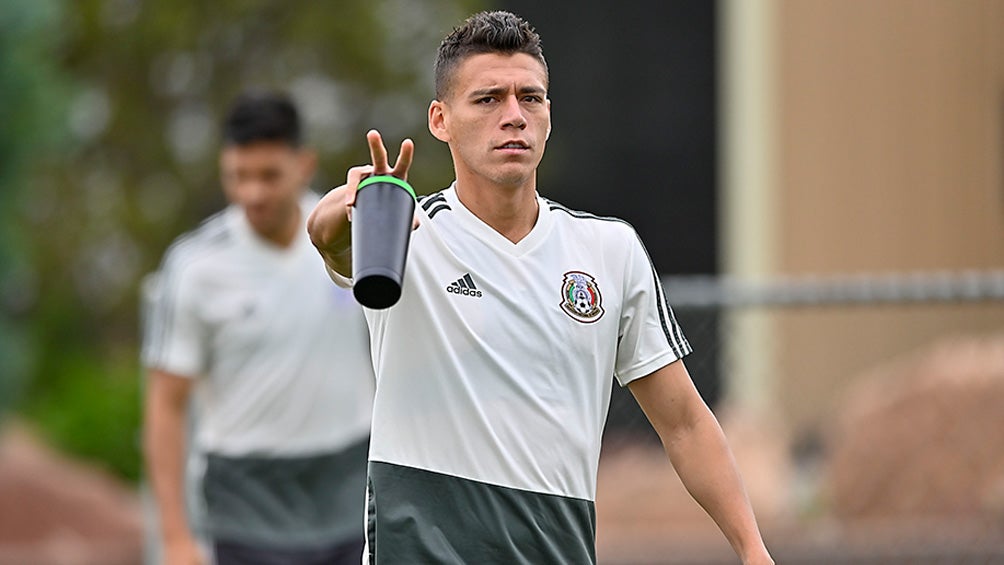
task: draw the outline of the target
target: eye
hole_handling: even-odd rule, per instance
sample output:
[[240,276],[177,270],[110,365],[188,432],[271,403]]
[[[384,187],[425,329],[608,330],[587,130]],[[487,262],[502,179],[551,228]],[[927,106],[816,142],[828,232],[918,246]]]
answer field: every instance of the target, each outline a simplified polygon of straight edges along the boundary
[[526,95],[522,98],[524,102],[535,103],[539,103],[543,102],[543,97],[539,95]]
[[485,96],[478,98],[475,100],[475,104],[487,104],[492,102],[495,100],[494,97],[490,96]]

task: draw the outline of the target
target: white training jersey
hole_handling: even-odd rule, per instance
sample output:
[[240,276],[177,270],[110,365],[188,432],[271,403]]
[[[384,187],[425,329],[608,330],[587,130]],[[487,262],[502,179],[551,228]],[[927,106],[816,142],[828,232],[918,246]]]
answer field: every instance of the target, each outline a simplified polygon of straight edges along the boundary
[[[515,244],[480,220],[460,202],[454,186],[419,200],[420,227],[413,232],[400,302],[387,310],[366,310],[377,379],[370,456],[372,474],[375,461],[521,490],[594,501],[600,444],[614,377],[622,386],[677,360],[691,351],[664,296],[655,270],[635,230],[623,221],[572,211],[538,196],[539,216],[530,234]],[[332,272],[334,280],[344,285],[352,282]]]
[[[147,367],[198,379],[195,395],[198,422],[195,443],[201,451],[230,456],[253,454],[284,456],[334,451],[366,439],[369,430],[374,382],[363,313],[349,291],[333,287],[303,227],[289,248],[279,248],[256,235],[240,207],[230,206],[175,242],[168,251],[152,291],[142,358]],[[301,201],[303,223],[319,197],[309,191]]]

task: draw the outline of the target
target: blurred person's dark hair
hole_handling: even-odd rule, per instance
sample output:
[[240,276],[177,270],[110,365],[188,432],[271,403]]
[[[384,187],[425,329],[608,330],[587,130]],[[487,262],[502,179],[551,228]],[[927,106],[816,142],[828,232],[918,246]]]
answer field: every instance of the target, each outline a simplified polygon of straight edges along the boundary
[[547,76],[547,65],[543,54],[540,37],[529,23],[517,15],[504,11],[484,11],[473,15],[452,31],[440,44],[434,66],[436,99],[442,100],[451,86],[452,75],[463,60],[472,55],[490,53],[499,53],[508,55],[523,53],[532,56],[541,63]]
[[239,95],[232,104],[223,123],[222,134],[224,144],[241,146],[259,142],[281,142],[295,148],[302,144],[302,130],[298,111],[290,98],[283,93],[252,91]]

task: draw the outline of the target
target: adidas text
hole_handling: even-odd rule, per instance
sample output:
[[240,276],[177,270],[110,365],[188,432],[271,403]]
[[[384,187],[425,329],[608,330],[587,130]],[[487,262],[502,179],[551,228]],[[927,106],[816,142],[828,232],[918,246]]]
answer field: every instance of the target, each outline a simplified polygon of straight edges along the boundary
[[457,294],[465,296],[472,296],[478,298],[482,297],[483,294],[481,290],[465,288],[451,286],[447,286],[446,288],[448,292]]

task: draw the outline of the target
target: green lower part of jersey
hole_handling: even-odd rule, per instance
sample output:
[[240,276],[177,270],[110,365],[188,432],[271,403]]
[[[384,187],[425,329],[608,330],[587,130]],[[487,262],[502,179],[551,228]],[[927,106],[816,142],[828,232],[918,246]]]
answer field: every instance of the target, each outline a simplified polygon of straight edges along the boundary
[[228,457],[208,453],[202,490],[205,500],[205,528],[211,539],[247,543],[280,549],[320,547],[363,538],[362,516],[365,506],[366,466],[368,442],[362,441],[338,452],[294,457]]
[[592,501],[508,488],[409,467],[371,461],[369,467],[368,539],[371,564],[427,563],[446,564],[595,564],[595,509]]

